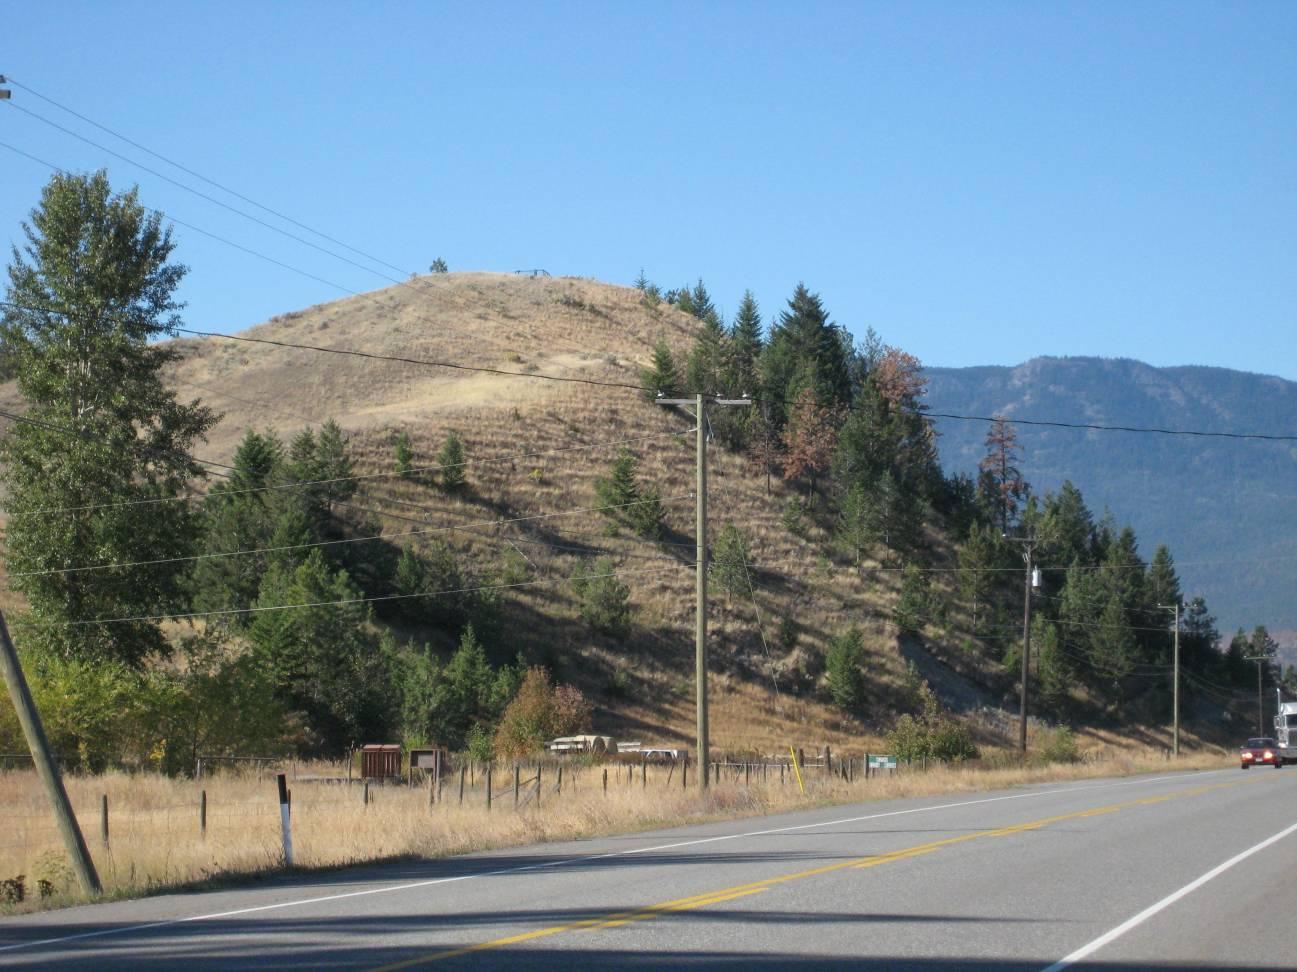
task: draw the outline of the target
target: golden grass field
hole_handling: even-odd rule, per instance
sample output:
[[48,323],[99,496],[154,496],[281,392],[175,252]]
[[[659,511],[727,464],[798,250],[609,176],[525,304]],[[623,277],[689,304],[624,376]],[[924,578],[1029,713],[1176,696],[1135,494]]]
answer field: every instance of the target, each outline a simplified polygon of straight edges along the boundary
[[[1167,769],[1163,755],[1147,751],[1095,750],[1081,763],[1038,766],[939,766],[849,782],[811,766],[803,770],[807,793],[801,793],[791,769],[768,768],[764,780],[756,770],[746,786],[741,769],[728,770],[705,795],[693,783],[683,789],[679,770],[651,764],[644,783],[639,766],[610,763],[607,793],[602,787],[603,766],[566,766],[562,792],[556,791],[554,766],[545,766],[539,807],[531,787],[523,786],[523,807],[514,809],[511,770],[496,771],[493,805],[488,813],[480,767],[459,804],[457,776],[445,780],[441,803],[430,806],[428,785],[370,786],[370,805],[363,805],[360,785],[328,785],[290,779],[295,865],[310,869],[397,858],[433,858],[479,851],[769,813],[801,807],[986,790],[1019,785]],[[282,847],[276,783],[273,775],[223,774],[198,781],[116,773],[67,777],[67,789],[108,896],[133,896],[200,882],[241,878],[282,868]],[[0,905],[0,913],[62,906],[82,900],[64,857],[42,791],[33,771],[0,773],[0,881],[25,874],[29,898],[19,905]],[[1226,761],[1220,752],[1182,756],[1177,769],[1220,768]],[[109,846],[100,840],[100,804],[106,794],[109,807]],[[207,833],[199,834],[199,799],[203,789],[207,795]],[[57,892],[43,901],[35,891],[38,879],[50,880]],[[295,769],[299,776],[322,771],[320,765],[304,764]],[[524,782],[536,774],[532,765],[521,771]],[[336,763],[324,772],[339,773]]]

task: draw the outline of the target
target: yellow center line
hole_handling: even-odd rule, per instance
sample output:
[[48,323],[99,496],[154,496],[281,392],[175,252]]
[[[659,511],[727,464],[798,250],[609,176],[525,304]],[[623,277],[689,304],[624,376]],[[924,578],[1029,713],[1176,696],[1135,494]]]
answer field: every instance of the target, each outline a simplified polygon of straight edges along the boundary
[[435,952],[376,968],[372,972],[392,972],[565,933],[603,930],[652,919],[664,914],[691,910],[756,894],[785,883],[802,880],[847,869],[863,869],[923,856],[953,845],[989,837],[1011,836],[1066,821],[1115,813],[1121,810],[1204,794],[1215,790],[1260,783],[1262,778],[1205,785],[1163,796],[1137,799],[1039,819],[1005,827],[971,832],[881,854],[831,864],[625,911],[607,913],[466,946]]

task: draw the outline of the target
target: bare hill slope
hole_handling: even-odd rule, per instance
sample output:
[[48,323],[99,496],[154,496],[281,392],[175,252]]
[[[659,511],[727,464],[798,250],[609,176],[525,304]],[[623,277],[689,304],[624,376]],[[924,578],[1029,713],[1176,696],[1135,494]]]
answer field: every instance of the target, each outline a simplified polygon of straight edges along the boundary
[[[587,691],[598,702],[597,728],[648,742],[693,743],[693,530],[694,448],[690,417],[655,406],[635,389],[564,383],[209,338],[178,341],[184,356],[170,375],[182,398],[201,398],[225,414],[199,456],[228,463],[245,431],[273,429],[286,439],[304,426],[335,419],[347,433],[362,478],[360,492],[343,514],[360,528],[376,522],[393,542],[417,547],[437,539],[454,547],[478,584],[499,585],[504,627],[492,649],[501,661],[521,652]],[[790,488],[755,471],[747,457],[711,447],[711,536],[733,522],[750,542],[751,589],[730,595],[715,589],[711,607],[713,744],[726,749],[776,751],[792,745],[876,748],[896,714],[913,704],[912,660],[950,706],[970,716],[980,742],[1003,742],[1003,720],[983,711],[1010,688],[992,662],[954,648],[965,636],[952,625],[929,626],[922,641],[901,643],[889,618],[899,579],[896,570],[867,562],[862,569],[823,558],[820,529],[811,523],[798,536],[783,521]],[[660,337],[684,357],[698,321],[668,305],[649,306],[638,291],[580,279],[458,273],[417,278],[403,285],[282,315],[242,333],[259,339],[634,385]],[[663,542],[645,542],[596,512],[595,486],[623,441],[639,457],[641,476],[662,491],[668,530]],[[625,638],[596,634],[580,620],[571,575],[598,556],[609,556],[631,592],[633,623]],[[827,640],[854,625],[862,627],[869,650],[869,702],[861,720],[844,715],[829,702],[822,677]],[[468,489],[452,496],[437,488],[435,472],[394,476],[393,435],[402,430],[411,438],[415,468],[435,466],[437,450],[452,429],[465,441]],[[451,647],[451,632],[397,630],[396,634]],[[943,538],[933,535],[939,562],[944,556]]]

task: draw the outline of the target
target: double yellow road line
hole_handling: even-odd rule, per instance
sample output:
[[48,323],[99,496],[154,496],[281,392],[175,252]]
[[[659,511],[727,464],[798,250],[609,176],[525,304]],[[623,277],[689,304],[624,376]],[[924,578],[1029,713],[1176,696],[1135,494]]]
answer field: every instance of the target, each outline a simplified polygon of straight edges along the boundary
[[438,951],[377,968],[373,972],[393,972],[566,933],[596,931],[652,919],[664,914],[687,911],[754,895],[781,885],[848,869],[865,869],[924,856],[954,845],[991,837],[1008,837],[1067,821],[1115,813],[1126,809],[1204,794],[1216,790],[1263,782],[1257,779],[1200,786],[1170,794],[1143,798],[1047,817],[1009,826],[967,833],[881,854],[844,861],[626,911],[602,914],[466,946]]

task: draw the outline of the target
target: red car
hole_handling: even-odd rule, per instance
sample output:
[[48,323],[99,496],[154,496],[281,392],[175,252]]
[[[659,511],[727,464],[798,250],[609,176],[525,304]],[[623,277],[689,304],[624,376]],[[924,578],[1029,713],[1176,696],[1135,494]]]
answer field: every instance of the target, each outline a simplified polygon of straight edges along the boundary
[[1275,739],[1267,737],[1255,737],[1247,740],[1240,752],[1241,768],[1245,770],[1254,765],[1262,765],[1269,764],[1279,769],[1283,764],[1283,759]]

